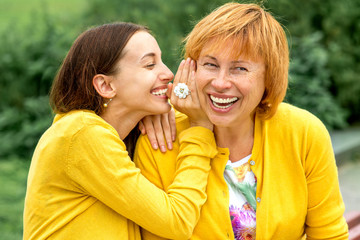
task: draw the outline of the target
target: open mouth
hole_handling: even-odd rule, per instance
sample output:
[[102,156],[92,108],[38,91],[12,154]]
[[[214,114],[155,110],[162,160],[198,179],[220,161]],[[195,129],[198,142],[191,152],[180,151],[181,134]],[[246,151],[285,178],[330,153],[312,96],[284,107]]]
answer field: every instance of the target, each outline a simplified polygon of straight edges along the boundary
[[215,97],[211,95],[210,96],[211,101],[212,99],[212,104],[217,108],[222,109],[226,109],[233,105],[239,98],[235,97],[229,98],[223,98]]
[[166,93],[168,89],[166,88],[162,89],[159,89],[151,91],[151,95],[152,94],[156,96],[165,96]]

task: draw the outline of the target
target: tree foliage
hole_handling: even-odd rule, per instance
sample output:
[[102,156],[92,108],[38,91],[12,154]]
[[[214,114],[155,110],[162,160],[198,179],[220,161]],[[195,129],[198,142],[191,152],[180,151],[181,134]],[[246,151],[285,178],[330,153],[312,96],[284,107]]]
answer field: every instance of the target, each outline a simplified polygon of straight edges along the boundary
[[214,8],[227,2],[223,0],[215,0],[211,1],[201,0],[178,0],[174,1],[160,0],[131,0],[126,1],[106,0],[91,0],[85,18],[88,25],[118,21],[127,21],[145,25],[149,27],[152,32],[155,36],[162,50],[163,60],[174,72],[177,68],[181,54],[181,43],[186,34],[191,30],[195,22]]
[[[319,95],[322,95],[323,90],[330,93],[330,99],[326,102],[321,98],[312,104],[317,104],[319,107],[332,104],[335,109],[342,109],[339,111],[331,111],[327,114],[325,112],[319,116],[330,127],[336,127],[345,126],[346,122],[351,123],[360,122],[360,10],[360,1],[356,0],[345,0],[340,2],[336,0],[321,1],[313,0],[299,1],[277,0],[268,0],[265,5],[278,16],[280,21],[287,28],[290,41],[294,38],[294,45],[291,46],[292,52],[292,58],[297,62],[299,58],[310,58],[314,56],[314,52],[323,52],[325,59],[319,62],[316,61],[312,64],[322,66],[317,73],[324,72],[328,75],[320,83]],[[301,53],[297,48],[302,45],[301,41],[308,39],[312,39],[315,35],[319,36],[317,43],[307,47],[307,53]],[[300,102],[303,95],[292,92],[292,99],[296,104]],[[313,77],[314,72],[307,72],[308,77]],[[334,119],[339,118],[335,122],[328,119]],[[337,116],[324,116],[332,114]],[[297,81],[295,76],[293,81]],[[345,110],[349,114],[344,114]],[[296,68],[301,67],[297,65]]]
[[[182,56],[182,40],[191,30],[195,23],[215,8],[227,2],[226,0],[168,0],[88,0],[83,16],[78,16],[72,21],[59,25],[55,18],[43,12],[38,15],[24,28],[16,27],[16,23],[11,23],[8,28],[0,33],[0,101],[0,158],[11,154],[29,158],[40,136],[51,123],[52,114],[48,104],[48,94],[51,83],[62,60],[75,38],[74,29],[80,30],[95,25],[116,21],[129,21],[149,26],[162,48],[163,61],[175,72]],[[290,103],[309,110],[319,117],[330,128],[341,128],[360,121],[360,0],[345,0],[341,2],[334,0],[323,1],[313,0],[300,1],[280,0],[255,1],[248,1],[258,3],[267,7],[285,27],[289,40],[291,57],[289,90],[286,99]]]
[[0,56],[0,70],[1,74],[0,79],[1,86],[0,91],[0,140],[2,143],[0,147],[0,158],[6,156],[13,155],[27,158],[29,159],[34,148],[41,135],[51,124],[52,115],[48,100],[48,93],[53,79],[59,66],[71,43],[69,34],[64,34],[63,30],[56,26],[54,19],[44,13],[43,15],[33,16],[39,20],[23,29],[12,24],[5,31],[1,33]]
[[345,118],[349,115],[346,109],[340,107],[340,105],[333,96],[330,91],[331,82],[329,77],[330,75],[330,71],[326,66],[329,60],[329,53],[320,43],[322,36],[321,32],[317,32],[307,36],[292,39],[292,58],[290,66],[290,73],[288,93],[285,100],[297,106],[308,110],[320,118],[326,124],[328,128],[342,128],[346,126]]

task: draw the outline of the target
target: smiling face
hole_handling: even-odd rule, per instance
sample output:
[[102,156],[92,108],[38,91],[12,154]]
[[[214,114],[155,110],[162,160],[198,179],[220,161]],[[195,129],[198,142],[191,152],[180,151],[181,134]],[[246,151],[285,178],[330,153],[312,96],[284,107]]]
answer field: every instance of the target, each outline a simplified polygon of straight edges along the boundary
[[234,44],[233,40],[229,39],[220,47],[213,50],[211,41],[205,44],[197,61],[196,81],[201,105],[212,123],[216,126],[221,127],[233,127],[253,121],[256,108],[262,99],[265,89],[265,65],[262,59],[253,60],[243,56],[235,57],[233,53],[238,50],[230,47]]
[[167,83],[172,80],[173,74],[161,60],[161,51],[154,37],[150,34],[143,31],[139,31],[132,36],[123,51],[123,55],[121,59],[117,64],[117,69],[112,83],[116,91],[116,95],[111,104],[114,107],[126,109],[133,112],[137,112],[142,115],[160,114],[170,111],[170,106],[168,103],[168,99],[165,94],[167,90]]

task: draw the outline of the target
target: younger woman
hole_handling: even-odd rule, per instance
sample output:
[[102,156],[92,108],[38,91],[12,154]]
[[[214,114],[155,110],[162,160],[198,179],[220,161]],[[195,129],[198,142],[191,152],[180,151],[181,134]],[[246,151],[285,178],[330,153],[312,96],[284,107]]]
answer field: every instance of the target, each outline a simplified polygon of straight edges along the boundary
[[[217,153],[211,124],[201,110],[195,89],[186,99],[173,99],[172,104],[190,116],[192,127],[179,136],[181,151],[175,162],[176,173],[170,186],[164,191],[159,189],[141,175],[140,171],[130,159],[124,141],[131,131],[144,116],[165,113],[170,110],[166,93],[173,75],[161,60],[161,51],[156,41],[147,28],[129,23],[115,23],[101,26],[86,31],[77,38],[66,57],[53,83],[50,98],[51,104],[56,115],[52,125],[42,136],[34,152],[29,173],[24,214],[24,239],[141,239],[138,225],[163,237],[178,239],[189,238],[200,215],[200,208],[206,200],[205,190],[211,160]],[[186,83],[194,76],[194,63],[188,60],[182,62],[174,81]],[[196,88],[190,82],[190,90]]]

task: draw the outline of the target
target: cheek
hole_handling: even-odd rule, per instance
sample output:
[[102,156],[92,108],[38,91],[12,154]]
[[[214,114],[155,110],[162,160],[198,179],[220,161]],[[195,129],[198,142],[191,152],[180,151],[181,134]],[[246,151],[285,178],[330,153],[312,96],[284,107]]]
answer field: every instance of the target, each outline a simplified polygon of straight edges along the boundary
[[201,73],[197,72],[196,71],[195,78],[196,84],[198,96],[200,101],[200,106],[201,104],[203,108],[204,103],[205,105],[206,93],[204,91],[207,84],[206,78]]
[[260,102],[263,96],[265,90],[265,86],[264,81],[257,79],[252,83],[251,90],[251,95],[255,102]]
[[133,83],[135,87],[140,88],[151,88],[156,83],[157,75],[153,73],[143,71],[145,72],[140,72],[136,74],[133,78]]
[[265,80],[264,75],[260,74],[257,74],[249,78],[249,84],[252,89],[254,89],[251,91],[258,92],[263,92],[265,88]]
[[195,79],[198,91],[202,91],[207,84],[208,81],[205,79],[208,79],[205,74],[201,71],[197,71],[195,75]]

